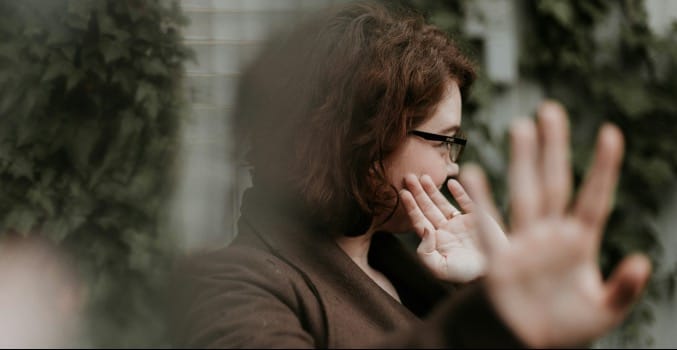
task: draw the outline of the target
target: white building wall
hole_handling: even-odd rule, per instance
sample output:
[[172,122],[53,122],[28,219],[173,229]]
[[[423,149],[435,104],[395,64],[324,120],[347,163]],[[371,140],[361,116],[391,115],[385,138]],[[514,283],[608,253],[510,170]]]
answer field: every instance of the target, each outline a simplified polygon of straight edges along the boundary
[[196,53],[196,60],[187,66],[187,91],[191,105],[191,115],[183,127],[182,138],[180,181],[176,195],[171,225],[184,250],[189,251],[223,245],[235,235],[235,223],[238,216],[239,198],[243,189],[248,186],[248,174],[234,165],[230,157],[231,143],[230,129],[227,120],[234,101],[236,83],[242,67],[255,53],[270,32],[290,23],[303,14],[333,2],[332,0],[181,0],[181,5],[190,22],[184,33],[186,43]]

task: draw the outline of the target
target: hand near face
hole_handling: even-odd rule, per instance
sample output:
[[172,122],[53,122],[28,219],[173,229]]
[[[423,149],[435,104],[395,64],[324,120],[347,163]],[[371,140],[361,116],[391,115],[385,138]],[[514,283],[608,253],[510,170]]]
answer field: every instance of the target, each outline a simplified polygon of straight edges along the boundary
[[[575,200],[570,204],[572,184],[570,164],[567,117],[563,107],[550,101],[540,108],[538,129],[531,120],[521,120],[512,127],[512,157],[509,173],[511,206],[510,245],[500,245],[484,239],[482,245],[488,259],[486,282],[487,291],[498,313],[522,340],[533,347],[574,346],[590,343],[621,322],[642,291],[650,274],[650,262],[642,255],[631,256],[622,261],[608,280],[603,280],[597,261],[604,226],[609,214],[623,153],[623,139],[619,130],[611,125],[603,125],[598,137],[594,161]],[[478,206],[491,211],[490,191],[480,168],[470,166],[462,172],[461,179]],[[492,231],[492,222],[479,217],[477,223],[481,231]]]
[[429,176],[424,175],[419,178],[410,174],[405,177],[406,189],[400,192],[400,197],[415,230],[421,239],[417,252],[423,263],[429,268],[441,279],[453,282],[467,282],[484,275],[486,267],[486,258],[481,248],[481,242],[476,224],[478,215],[484,215],[490,223],[489,229],[483,232],[488,240],[497,245],[507,244],[507,239],[498,224],[486,214],[480,214],[476,209],[472,201],[458,181],[452,179],[447,182],[448,188],[465,213],[462,213],[451,204],[437,188]]

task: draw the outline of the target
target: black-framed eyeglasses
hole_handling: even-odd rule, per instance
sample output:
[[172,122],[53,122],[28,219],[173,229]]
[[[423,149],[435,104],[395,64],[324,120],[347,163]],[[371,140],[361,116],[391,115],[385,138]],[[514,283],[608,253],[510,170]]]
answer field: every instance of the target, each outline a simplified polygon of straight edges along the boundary
[[450,136],[442,135],[415,130],[413,130],[408,133],[421,137],[426,140],[443,142],[447,147],[449,155],[450,160],[455,163],[457,162],[461,155],[467,142],[467,139],[463,133],[459,130],[454,137]]

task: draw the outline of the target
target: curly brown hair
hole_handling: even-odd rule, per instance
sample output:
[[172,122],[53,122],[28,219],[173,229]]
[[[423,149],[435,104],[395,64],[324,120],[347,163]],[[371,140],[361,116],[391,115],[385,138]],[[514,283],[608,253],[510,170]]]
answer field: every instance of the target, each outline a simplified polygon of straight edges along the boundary
[[408,132],[426,120],[444,95],[447,84],[451,78],[465,91],[475,78],[474,65],[445,33],[426,22],[421,15],[407,8],[375,2],[354,2],[330,10],[308,19],[290,31],[274,36],[245,70],[240,80],[239,93],[234,114],[238,150],[246,139],[249,148],[246,158],[252,167],[253,186],[265,187],[270,193],[272,199],[294,197],[300,201],[313,223],[336,233],[351,235],[363,234],[377,215],[393,212],[397,205],[397,191],[387,182],[383,161],[402,143]]

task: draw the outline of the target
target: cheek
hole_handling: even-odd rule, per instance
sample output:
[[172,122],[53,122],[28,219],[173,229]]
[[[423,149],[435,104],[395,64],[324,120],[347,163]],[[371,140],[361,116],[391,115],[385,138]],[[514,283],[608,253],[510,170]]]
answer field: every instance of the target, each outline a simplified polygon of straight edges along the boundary
[[439,156],[435,162],[427,162],[426,166],[422,167],[420,171],[417,175],[420,176],[426,174],[431,177],[437,188],[440,188],[443,184],[447,177],[446,165],[444,161],[440,161]]
[[444,166],[440,167],[437,167],[437,168],[433,170],[432,168],[429,172],[426,173],[431,177],[437,188],[441,188],[447,178],[447,173],[445,170]]
[[404,177],[408,174],[413,174],[417,176],[429,175],[438,188],[441,187],[447,177],[446,164],[443,158],[434,148],[426,149],[419,149],[412,147],[396,155],[386,162],[386,174],[390,183],[399,190],[403,188]]

